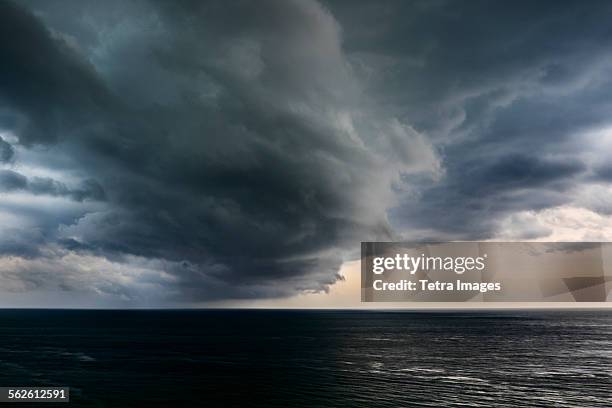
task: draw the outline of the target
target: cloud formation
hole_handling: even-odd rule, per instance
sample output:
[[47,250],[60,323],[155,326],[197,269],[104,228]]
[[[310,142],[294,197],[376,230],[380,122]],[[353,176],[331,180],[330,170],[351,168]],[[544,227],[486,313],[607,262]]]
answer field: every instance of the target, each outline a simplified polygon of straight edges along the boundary
[[[0,221],[5,228],[0,241],[0,277],[6,290],[86,292],[123,302],[198,302],[221,299],[289,296],[297,292],[325,291],[340,278],[340,264],[355,257],[359,241],[405,239],[484,239],[504,235],[519,238],[539,238],[551,233],[549,226],[530,222],[537,212],[569,204],[595,211],[608,211],[608,145],[610,68],[609,4],[572,2],[490,6],[487,2],[344,2],[340,1],[184,2],[144,1],[103,3],[63,0],[55,2],[0,3]],[[597,198],[576,199],[576,190],[597,189]]]
[[[514,215],[565,205],[595,207],[612,198],[600,187],[596,203],[588,204],[596,197],[581,197],[583,191],[595,189],[594,178],[604,185],[610,145],[610,75],[612,63],[609,53],[612,37],[606,23],[612,13],[612,9],[607,2],[592,2],[588,6],[575,1],[526,3],[500,2],[493,7],[486,1],[401,2],[387,0],[384,7],[361,2],[332,2],[328,3],[344,29],[346,51],[355,65],[365,73],[367,87],[389,110],[427,136],[440,151],[444,175],[438,182],[417,183],[399,206],[390,210],[390,222],[408,238],[459,239],[488,239],[504,236]],[[546,238],[548,229],[527,227],[522,235],[514,225],[515,238]]]
[[[255,4],[141,2],[88,8],[66,2],[73,14],[67,17],[41,3],[33,3],[32,11],[9,3],[3,3],[3,28],[21,40],[1,45],[2,58],[11,61],[0,74],[5,80],[1,95],[6,102],[4,130],[12,134],[23,151],[41,147],[63,158],[52,162],[41,153],[29,165],[81,178],[80,187],[72,188],[51,178],[30,178],[12,169],[4,169],[0,178],[3,191],[62,197],[75,201],[96,200],[105,202],[93,211],[81,210],[67,223],[50,214],[37,245],[49,248],[41,255],[56,261],[63,251],[122,262],[129,257],[154,260],[164,267],[157,272],[177,277],[166,289],[187,302],[230,297],[286,296],[297,291],[322,291],[339,279],[338,268],[361,239],[389,239],[393,233],[385,214],[395,198],[390,184],[402,174],[437,173],[439,161],[431,144],[411,126],[377,108],[365,95],[341,48],[341,30],[333,16],[317,2],[269,1]],[[50,279],[35,268],[23,268],[20,276],[34,275],[29,281]],[[82,288],[92,286],[84,277]]]

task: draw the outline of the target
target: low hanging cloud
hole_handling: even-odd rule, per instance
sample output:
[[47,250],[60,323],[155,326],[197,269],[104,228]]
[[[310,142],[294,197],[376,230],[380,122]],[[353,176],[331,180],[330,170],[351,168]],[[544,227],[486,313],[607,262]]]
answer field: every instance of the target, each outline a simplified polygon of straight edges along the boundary
[[[486,2],[422,2],[262,1],[102,2],[62,0],[55,2],[0,2],[0,221],[5,227],[0,242],[0,278],[6,291],[25,292],[59,291],[93,293],[100,299],[138,304],[191,303],[220,299],[280,297],[302,292],[325,291],[339,279],[340,264],[355,257],[360,240],[542,238],[552,234],[551,210],[570,207],[609,214],[607,153],[612,146],[609,91],[612,62],[607,56],[612,40],[606,27],[612,12],[610,3],[516,4],[501,2],[494,9]],[[588,200],[576,193],[597,190]]]
[[[58,16],[43,3],[32,3],[31,10],[11,3],[2,3],[3,29],[19,39],[13,41],[3,36],[0,52],[9,63],[0,69],[4,130],[13,134],[21,151],[43,147],[58,156],[37,155],[28,166],[81,178],[77,188],[51,178],[27,177],[12,169],[1,170],[0,185],[4,192],[59,197],[78,202],[101,201],[94,209],[74,208],[74,218],[60,221],[54,213],[36,218],[38,252],[23,248],[29,258],[46,257],[51,263],[69,259],[81,270],[92,256],[133,267],[132,259],[154,260],[162,272],[177,278],[166,283],[166,297],[191,302],[218,298],[284,296],[297,292],[325,290],[339,278],[338,269],[343,261],[356,252],[355,242],[365,239],[391,239],[394,235],[385,211],[396,200],[392,185],[403,174],[437,174],[440,164],[433,146],[408,124],[378,108],[365,94],[342,49],[341,29],[334,17],[320,4],[310,1],[268,1],[260,3],[191,3],[145,2],[84,7],[66,1],[71,16]],[[59,266],[53,274],[42,274],[34,260],[18,274],[31,282],[52,287],[64,277]],[[73,275],[69,287],[85,290],[93,286],[84,271],[82,284]],[[79,255],[68,259],[61,251]]]

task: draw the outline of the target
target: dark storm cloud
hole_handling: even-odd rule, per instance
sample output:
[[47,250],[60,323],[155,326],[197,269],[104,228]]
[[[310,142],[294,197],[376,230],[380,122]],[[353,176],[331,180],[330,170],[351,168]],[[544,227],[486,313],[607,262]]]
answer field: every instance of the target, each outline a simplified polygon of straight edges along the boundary
[[12,146],[0,137],[0,163],[6,163],[11,161],[14,155],[14,150]]
[[[458,169],[448,168],[446,178],[440,185],[426,189],[419,198],[419,202],[407,202],[404,206],[394,210],[394,216],[410,220],[411,225],[424,229],[431,228],[453,236],[476,240],[490,237],[491,232],[495,231],[501,215],[510,214],[526,210],[538,210],[553,207],[567,202],[570,189],[587,169],[583,163],[573,160],[554,160],[525,155],[515,154],[488,159],[482,156],[479,160],[462,163]],[[523,239],[533,239],[551,233],[547,230],[527,224],[520,226],[524,231]]]
[[417,198],[410,197],[391,213],[392,224],[407,231],[416,228],[429,230],[435,236],[457,238],[490,238],[501,232],[499,221],[517,211],[537,210],[574,202],[577,194],[575,190],[589,182],[589,163],[582,161],[588,156],[605,157],[605,150],[600,150],[584,137],[591,130],[610,126],[611,57],[612,33],[608,23],[612,15],[611,3],[567,1],[511,2],[462,1],[418,2],[387,1],[383,3],[330,1],[329,5],[344,28],[346,49],[355,64],[367,77],[369,88],[385,106],[432,138],[441,149],[446,174],[438,183],[423,185]]
[[105,194],[101,186],[95,180],[87,180],[80,186],[76,188],[68,188],[65,184],[49,178],[35,177],[29,180],[23,175],[17,172],[9,170],[0,170],[0,192],[22,191],[26,191],[36,195],[40,195],[61,196],[70,198],[76,201],[82,201],[87,199],[96,200],[104,200]]
[[472,195],[480,197],[494,194],[500,191],[513,190],[518,188],[527,189],[546,187],[558,189],[563,188],[563,184],[571,181],[571,178],[585,171],[585,165],[578,161],[556,160],[548,160],[537,157],[516,154],[498,158],[494,163],[484,163],[483,160],[474,164],[473,168],[467,169],[462,175],[461,183],[458,187],[466,195]]
[[[316,2],[268,1],[260,3],[184,2],[112,3],[102,8],[84,9],[74,2],[74,17],[93,14],[80,25],[57,14],[47,3],[31,3],[39,17],[55,24],[46,28],[39,19],[20,7],[5,4],[2,16],[17,41],[6,40],[0,51],[10,64],[2,69],[6,122],[27,125],[8,127],[19,139],[19,146],[52,146],[71,159],[72,170],[96,180],[76,190],[50,179],[27,179],[8,169],[5,191],[23,189],[35,195],[65,196],[74,200],[106,199],[104,206],[62,225],[50,222],[42,232],[48,244],[59,247],[43,256],[58,257],[65,250],[135,265],[125,257],[160,260],[164,271],[177,278],[167,287],[184,300],[288,295],[297,291],[324,290],[336,281],[341,263],[361,239],[389,239],[393,234],[384,213],[391,196],[389,185],[399,172],[435,171],[436,158],[429,144],[408,126],[377,110],[365,100],[341,49],[340,28],[332,16]],[[372,129],[364,135],[357,132],[358,121]],[[22,272],[38,276],[33,269]]]
[[[581,140],[583,133],[609,125],[612,31],[608,29],[612,6],[605,3],[444,1],[326,2],[303,1],[223,2],[92,2],[60,1],[0,2],[0,131],[11,134],[0,141],[0,187],[8,196],[17,190],[35,198],[12,197],[0,206],[0,214],[13,229],[15,240],[0,239],[0,251],[47,260],[63,288],[88,288],[130,299],[140,290],[191,301],[238,297],[284,296],[299,291],[324,290],[338,279],[339,264],[354,255],[359,241],[403,237],[414,239],[487,238],[497,235],[502,220],[510,218],[520,230],[516,236],[534,238],[551,232],[516,215],[522,211],[544,209],[573,202],[575,189],[589,180],[605,178],[604,152]],[[39,263],[18,267],[31,283],[44,279]],[[78,264],[79,256],[106,272],[89,277]],[[40,177],[35,168],[49,169],[54,177]],[[139,276],[126,279],[124,268]],[[49,197],[63,203],[44,204]]]
[[61,133],[75,132],[75,126],[84,124],[98,113],[99,105],[108,104],[106,91],[98,82],[94,69],[61,39],[55,37],[29,12],[12,2],[2,1],[0,5],[0,13],[2,20],[0,28],[0,57],[2,61],[0,68],[0,102],[3,108],[0,117],[4,127],[19,132],[20,142],[27,145],[40,142],[49,142],[57,140]]
[[9,191],[25,189],[27,186],[27,178],[24,176],[16,172],[8,170],[2,170],[0,173],[0,190],[5,191]]

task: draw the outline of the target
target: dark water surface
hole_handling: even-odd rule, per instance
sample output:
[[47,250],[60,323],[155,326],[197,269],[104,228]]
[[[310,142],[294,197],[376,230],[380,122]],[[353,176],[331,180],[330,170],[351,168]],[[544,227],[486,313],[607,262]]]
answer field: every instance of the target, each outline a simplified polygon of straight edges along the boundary
[[81,406],[104,407],[144,406],[265,407],[460,407],[498,406],[612,407],[612,312],[535,312],[429,313],[330,311],[119,311],[4,310],[0,312],[0,386],[71,386],[71,402],[67,404],[48,404],[43,406]]

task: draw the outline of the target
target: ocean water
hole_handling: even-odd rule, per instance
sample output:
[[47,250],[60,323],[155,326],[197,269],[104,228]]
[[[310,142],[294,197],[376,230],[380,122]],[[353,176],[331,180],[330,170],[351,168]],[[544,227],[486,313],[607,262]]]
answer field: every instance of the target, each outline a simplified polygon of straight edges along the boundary
[[166,406],[241,407],[546,407],[612,407],[612,312],[476,312],[431,313],[336,311],[114,311],[2,310],[0,314],[0,386],[70,386],[72,402],[59,406],[116,407]]

